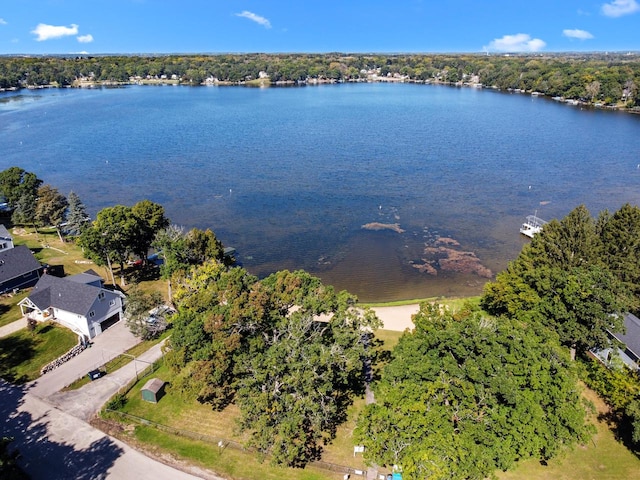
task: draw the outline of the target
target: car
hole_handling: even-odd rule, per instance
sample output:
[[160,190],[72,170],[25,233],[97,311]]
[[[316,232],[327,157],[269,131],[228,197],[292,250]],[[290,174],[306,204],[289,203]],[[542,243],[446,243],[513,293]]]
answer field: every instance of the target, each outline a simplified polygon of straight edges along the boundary
[[107,374],[106,373],[106,372],[99,369],[96,369],[89,371],[87,375],[90,380],[93,381],[98,379]]

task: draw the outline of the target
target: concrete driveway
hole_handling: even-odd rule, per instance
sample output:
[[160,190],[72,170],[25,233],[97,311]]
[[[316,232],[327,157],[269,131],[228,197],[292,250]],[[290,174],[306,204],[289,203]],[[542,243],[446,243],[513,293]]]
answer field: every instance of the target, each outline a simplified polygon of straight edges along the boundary
[[121,320],[92,340],[92,346],[86,349],[78,355],[54,370],[42,376],[29,384],[30,393],[44,399],[57,392],[77,379],[85,375],[91,370],[97,368],[137,344],[139,340],[131,334],[124,321]]

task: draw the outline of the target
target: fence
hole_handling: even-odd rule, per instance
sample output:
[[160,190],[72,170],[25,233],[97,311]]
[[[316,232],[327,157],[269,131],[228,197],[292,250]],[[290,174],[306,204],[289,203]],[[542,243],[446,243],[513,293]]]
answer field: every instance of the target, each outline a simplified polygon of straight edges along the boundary
[[[161,431],[191,439],[205,442],[216,446],[221,450],[228,448],[233,448],[245,452],[256,452],[252,449],[245,448],[241,443],[235,441],[181,429],[158,423],[148,419],[116,410],[105,408],[105,411],[115,414],[140,425],[149,426]],[[342,474],[346,474],[362,476],[366,476],[366,471],[346,466],[334,464],[332,463],[318,460],[309,462],[309,465],[325,470]],[[126,385],[121,391],[127,387]],[[131,389],[130,387],[125,393]]]

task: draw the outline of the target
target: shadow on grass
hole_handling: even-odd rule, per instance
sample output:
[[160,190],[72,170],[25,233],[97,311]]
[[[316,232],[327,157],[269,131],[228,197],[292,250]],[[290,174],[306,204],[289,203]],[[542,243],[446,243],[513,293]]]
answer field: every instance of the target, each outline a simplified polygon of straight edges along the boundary
[[[123,454],[123,450],[107,436],[91,442],[86,448],[77,448],[73,445],[52,440],[51,426],[54,422],[53,416],[66,415],[55,411],[46,411],[35,415],[30,412],[44,410],[32,401],[27,404],[26,400],[27,390],[25,386],[14,386],[0,380],[0,430],[3,435],[14,439],[9,446],[11,453],[17,449],[19,455],[17,463],[31,478],[64,479],[73,479],[84,480],[100,478],[106,478],[115,461]],[[57,432],[57,436],[61,436],[65,432]]]
[[638,443],[633,441],[633,429],[632,420],[627,417],[623,412],[618,412],[611,410],[610,411],[598,414],[598,421],[605,423],[615,436],[616,440],[620,442],[632,453],[638,458],[640,459],[640,451],[638,448]]
[[29,380],[24,375],[16,376],[15,368],[32,358],[35,354],[34,339],[11,335],[0,339],[0,378],[4,378],[7,381],[16,384],[21,384]]

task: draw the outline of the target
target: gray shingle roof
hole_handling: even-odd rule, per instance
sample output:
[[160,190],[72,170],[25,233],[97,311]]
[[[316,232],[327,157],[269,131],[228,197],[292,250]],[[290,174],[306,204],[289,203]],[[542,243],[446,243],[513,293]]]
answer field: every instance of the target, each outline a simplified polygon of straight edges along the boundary
[[638,358],[640,358],[640,319],[633,314],[627,313],[624,317],[624,322],[626,329],[626,333],[622,334],[618,333],[614,334],[617,339],[624,343],[629,350]]
[[69,278],[60,278],[45,274],[43,275],[35,286],[29,298],[40,310],[42,310],[52,307],[85,316],[88,314],[98,295],[102,290],[101,288],[91,285],[74,281]]
[[41,264],[26,246],[22,245],[5,251],[0,252],[0,284],[12,279],[32,272],[41,268]]
[[4,239],[11,240],[13,239],[11,235],[8,231],[4,225],[0,224],[0,239]]

